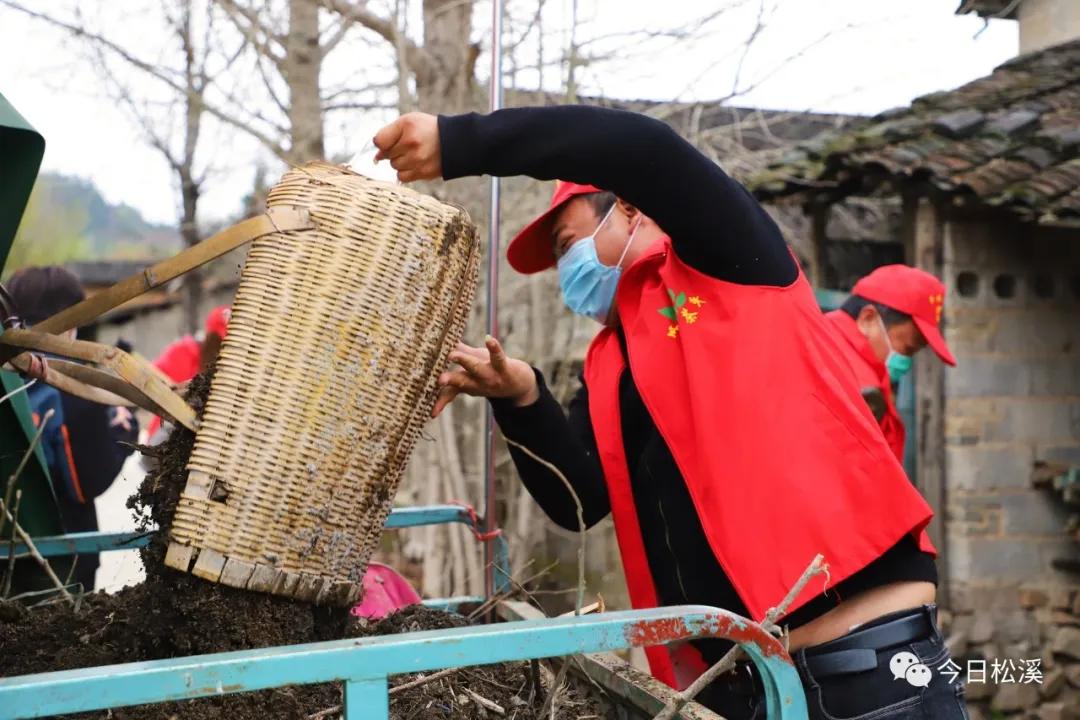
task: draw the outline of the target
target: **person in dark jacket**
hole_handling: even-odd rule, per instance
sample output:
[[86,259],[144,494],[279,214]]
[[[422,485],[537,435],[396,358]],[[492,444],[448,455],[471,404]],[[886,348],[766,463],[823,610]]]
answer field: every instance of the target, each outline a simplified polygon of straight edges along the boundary
[[[123,442],[134,443],[138,434],[138,423],[128,408],[104,406],[63,392],[39,382],[27,391],[36,423],[40,422],[52,411],[42,436],[42,444],[65,533],[97,531],[98,523],[94,500],[111,486],[131,451]],[[82,286],[72,273],[58,266],[24,268],[10,278],[7,286],[21,318],[31,326],[83,300],[85,296]],[[96,553],[76,557],[73,582],[80,582],[85,592],[92,591],[99,560]],[[74,338],[76,331],[71,329],[69,336]]]

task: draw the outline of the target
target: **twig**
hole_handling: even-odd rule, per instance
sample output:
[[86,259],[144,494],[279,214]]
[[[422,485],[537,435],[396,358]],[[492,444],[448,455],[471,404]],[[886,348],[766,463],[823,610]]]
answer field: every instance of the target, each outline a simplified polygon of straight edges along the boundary
[[306,716],[306,720],[320,720],[333,714],[338,713],[342,710],[342,704],[336,705]]
[[[577,556],[578,566],[578,584],[575,605],[574,616],[579,616],[584,604],[585,580],[586,530],[584,518],[583,506],[578,495],[565,475],[553,464],[541,458],[528,448],[504,435],[505,442],[512,447],[516,448],[538,463],[545,467],[558,477],[570,494],[575,504],[578,526],[579,544]],[[539,717],[555,717],[557,694],[565,679],[570,663],[565,661],[558,671]]]
[[[50,408],[44,415],[38,424],[36,432],[30,443],[19,464],[8,480],[5,489],[3,501],[5,508],[11,506],[11,496],[16,483],[41,440],[45,427],[56,411]],[[14,543],[16,535],[16,524],[13,518],[9,549],[9,561],[5,572],[3,586],[3,598],[8,597],[13,579],[15,557],[14,548]],[[21,489],[16,494],[13,517],[17,519],[21,495]],[[0,402],[20,391],[29,388],[35,381],[31,381],[17,390],[7,394]],[[4,525],[0,521],[0,526]]]
[[553,464],[541,458],[525,446],[504,436],[505,443],[519,450],[538,463],[544,466],[559,478],[571,496],[575,504],[578,525],[579,543],[577,556],[578,564],[578,592],[575,607],[575,615],[580,614],[581,609],[584,604],[585,584],[586,524],[585,526],[583,507],[579,497],[571,484],[564,474]]
[[[692,699],[706,686],[712,682],[720,675],[734,666],[742,651],[741,647],[736,645],[717,662],[692,682],[690,686],[676,696],[653,720],[672,720],[681,708]],[[804,572],[779,605],[768,610],[765,617],[760,624],[765,631],[772,633],[776,626],[775,621],[785,613],[788,607],[802,591],[811,578],[819,574],[827,573],[828,567],[825,563],[822,555],[818,554]]]
[[[8,546],[9,547],[8,560],[4,576],[2,596],[6,600],[10,594],[14,571],[15,559],[16,554],[14,550],[15,539],[16,535],[14,522]],[[13,516],[18,517],[19,508],[21,503],[22,490],[17,490],[15,494],[15,500],[13,508]]]
[[[71,556],[71,563],[67,575],[64,580],[64,587],[71,587],[73,583],[79,557],[76,553]],[[85,588],[78,582],[79,594],[80,592],[79,598],[85,592]]]
[[25,384],[0,397],[0,405],[16,395],[27,390],[37,382],[35,378]]
[[49,408],[42,417],[37,427],[36,432],[14,473],[9,477],[4,495],[4,501],[5,507],[10,507],[11,503],[11,495],[15,483],[25,468],[36,447],[40,442],[45,427],[54,414],[56,410]]
[[498,594],[494,595],[486,600],[466,616],[466,619],[470,621],[482,615],[497,604],[510,597],[516,592],[522,592],[529,596],[532,593],[524,587],[527,583],[532,582],[546,574],[559,563],[555,562],[519,582],[510,576],[509,581],[513,587],[511,589]]
[[557,710],[557,695],[564,682],[570,665],[569,661],[564,660],[552,684],[551,690],[545,702],[545,706],[540,715],[540,718],[549,717],[553,720],[555,719]]
[[467,687],[462,687],[462,690],[471,698],[480,705],[500,716],[505,716],[505,709],[496,703],[480,695]]
[[[446,677],[460,670],[462,668],[448,668],[432,674],[421,677],[409,682],[398,685],[389,689],[388,695],[392,696],[403,691],[424,685]],[[314,713],[307,716],[307,720],[319,720],[339,712],[341,712],[343,706],[339,704]],[[483,705],[480,699],[477,698],[477,702]],[[501,710],[500,706],[490,703]],[[504,710],[499,714],[504,714]]]
[[[7,504],[0,501],[0,508],[7,520],[14,525],[15,531],[26,546],[31,556],[43,569],[64,598],[74,607],[75,601],[64,585],[55,574],[50,564],[38,551],[31,538],[16,521],[9,511]],[[8,551],[14,552],[13,545]]]
[[530,659],[529,664],[529,674],[528,678],[530,687],[528,701],[530,707],[536,699],[536,694],[540,691],[541,684],[538,659]]
[[390,688],[388,694],[392,696],[403,691],[424,685],[443,678],[457,672],[462,668],[448,668],[429,675],[415,679],[409,682]]

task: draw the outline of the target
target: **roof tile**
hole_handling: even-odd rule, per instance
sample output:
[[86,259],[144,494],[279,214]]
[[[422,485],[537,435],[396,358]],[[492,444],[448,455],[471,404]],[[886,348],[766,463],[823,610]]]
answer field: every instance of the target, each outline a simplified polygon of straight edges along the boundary
[[864,124],[820,137],[782,156],[759,181],[753,177],[748,185],[763,198],[798,193],[828,192],[834,197],[880,190],[882,172],[893,177],[887,185],[898,189],[913,178],[926,179],[946,193],[966,193],[977,204],[1011,208],[1025,218],[1048,222],[1080,213],[1080,39],[1011,60],[988,75],[949,92],[937,92],[917,99],[907,108],[887,110]]

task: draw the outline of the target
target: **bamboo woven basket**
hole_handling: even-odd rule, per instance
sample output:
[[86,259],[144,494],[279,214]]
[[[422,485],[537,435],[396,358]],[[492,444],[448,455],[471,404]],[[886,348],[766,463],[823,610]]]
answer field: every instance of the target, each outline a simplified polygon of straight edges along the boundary
[[229,324],[189,464],[189,477],[172,524],[165,564],[222,584],[333,605],[349,605],[361,595],[361,579],[380,536],[405,464],[436,397],[436,380],[463,331],[476,289],[479,253],[475,229],[465,211],[401,186],[374,181],[342,167],[319,162],[289,171],[269,193],[268,206],[292,206],[309,209],[315,229],[276,232],[253,241],[243,269]]

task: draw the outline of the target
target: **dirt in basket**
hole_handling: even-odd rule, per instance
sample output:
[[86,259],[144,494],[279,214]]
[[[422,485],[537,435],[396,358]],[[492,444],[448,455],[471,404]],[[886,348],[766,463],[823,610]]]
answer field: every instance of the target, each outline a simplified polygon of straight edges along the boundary
[[[142,553],[148,576],[144,582],[112,594],[94,593],[81,596],[77,609],[57,600],[22,611],[0,612],[0,677],[356,637],[364,637],[465,626],[465,618],[415,605],[373,624],[356,619],[345,610],[320,607],[275,596],[230,588],[164,567],[165,533],[157,532]],[[458,720],[506,717],[521,720],[539,720],[547,691],[538,668],[529,663],[507,663],[465,668],[426,683],[416,674],[392,677],[391,719]],[[217,720],[265,720],[339,717],[342,698],[340,683],[299,686],[81,714],[74,717],[125,720]],[[146,527],[168,528],[186,478],[186,466],[195,436],[181,427],[160,447],[147,450],[153,466],[129,504]],[[594,690],[573,682],[559,693],[557,720],[609,717],[608,705]],[[200,412],[209,393],[209,376],[198,376],[189,386],[188,401]]]

